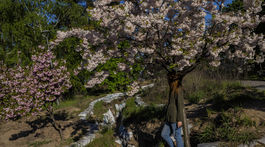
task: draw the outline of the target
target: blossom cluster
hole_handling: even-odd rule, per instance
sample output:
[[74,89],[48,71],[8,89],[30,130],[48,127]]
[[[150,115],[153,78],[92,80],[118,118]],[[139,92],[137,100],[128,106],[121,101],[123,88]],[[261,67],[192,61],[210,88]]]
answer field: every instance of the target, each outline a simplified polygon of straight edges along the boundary
[[104,71],[100,72],[95,73],[95,77],[89,80],[85,85],[86,88],[91,88],[98,84],[102,83],[109,75],[109,74],[104,72]]
[[[158,0],[160,1],[148,0],[136,2],[126,1],[122,4],[114,6],[106,5],[112,1],[106,1],[96,0],[97,4],[95,8],[88,10],[94,20],[100,21],[101,26],[116,31],[110,31],[111,36],[129,36],[134,39],[136,46],[141,53],[152,54],[158,58],[155,58],[164,62],[162,59],[166,59],[169,60],[177,56],[177,60],[173,61],[177,64],[176,70],[181,71],[185,68],[193,65],[190,61],[196,60],[200,56],[203,54],[203,50],[207,50],[210,54],[212,60],[211,65],[218,66],[220,59],[220,53],[228,51],[230,45],[234,45],[236,52],[232,53],[231,57],[243,58],[249,60],[255,60],[259,62],[263,61],[264,55],[264,36],[253,33],[253,29],[265,18],[260,17],[257,13],[261,11],[261,0],[244,1],[246,12],[237,14],[222,12],[212,1],[202,0],[184,0],[176,2],[172,0],[166,1]],[[211,21],[212,25],[206,26],[205,21],[206,12],[214,16]],[[258,45],[263,52],[257,54],[254,49]],[[242,52],[241,55],[237,53]]]
[[[94,71],[98,65],[103,64],[110,59],[124,57],[126,62],[118,64],[118,69],[123,70],[130,69],[130,65],[139,59],[145,68],[143,69],[152,69],[147,66],[154,64],[160,64],[169,71],[183,72],[194,65],[203,58],[210,60],[210,65],[219,66],[221,58],[221,53],[226,53],[230,59],[238,58],[246,60],[252,60],[256,62],[264,62],[265,42],[263,34],[255,34],[254,30],[260,22],[264,21],[264,18],[257,14],[262,10],[261,4],[262,0],[254,0],[244,1],[245,12],[225,12],[220,9],[223,7],[217,7],[213,1],[205,0],[180,0],[182,1],[169,0],[165,1],[161,0],[149,0],[131,1],[125,0],[123,4],[109,5],[113,2],[117,2],[117,0],[94,0],[94,7],[87,10],[91,16],[91,20],[98,22],[101,28],[89,30],[75,29],[64,32],[59,31],[56,40],[50,43],[52,47],[59,44],[62,40],[68,37],[73,36],[79,37],[83,42],[77,49],[81,54],[85,61],[82,68],[80,67],[74,72],[78,75],[78,70],[85,69],[89,71]],[[91,87],[104,81],[108,74],[104,72],[93,76],[86,86]],[[126,40],[130,40],[130,47],[123,49],[123,53],[118,51],[119,43]],[[212,15],[211,20],[206,20],[206,14]],[[255,51],[256,46],[259,48],[260,52]],[[233,52],[230,50],[233,45]],[[206,21],[210,22],[206,26]],[[91,46],[96,47],[92,49]]]
[[0,82],[0,97],[1,109],[0,118],[5,119],[10,119],[19,117],[31,114],[36,114],[42,110],[46,106],[50,105],[64,92],[71,87],[70,79],[70,75],[65,66],[60,64],[56,61],[54,61],[55,57],[51,51],[46,51],[32,56],[33,63],[31,67],[20,67],[8,68],[3,64],[1,64],[0,73],[1,73]]
[[132,96],[139,92],[140,88],[139,84],[137,82],[133,82],[129,87],[129,91],[127,91],[126,95],[131,96]]

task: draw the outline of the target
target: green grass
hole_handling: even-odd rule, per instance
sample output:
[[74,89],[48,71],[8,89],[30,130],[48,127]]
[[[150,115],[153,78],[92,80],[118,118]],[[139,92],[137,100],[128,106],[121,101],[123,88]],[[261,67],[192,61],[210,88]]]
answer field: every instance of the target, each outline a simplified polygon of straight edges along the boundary
[[163,142],[159,142],[158,145],[158,147],[166,147],[166,146]]
[[216,103],[220,103],[222,101],[226,100],[231,99],[236,96],[236,94],[240,93],[241,92],[245,89],[239,82],[235,81],[221,81],[209,80],[205,79],[201,81],[203,83],[196,88],[195,87],[196,90],[191,91],[191,90],[186,94],[186,98],[192,103],[198,103],[204,101],[202,100],[209,101],[216,101]]
[[164,107],[158,107],[154,105],[150,105],[145,107],[138,107],[135,103],[135,98],[130,98],[126,101],[126,105],[122,113],[123,114],[124,124],[138,123],[147,121],[151,120],[156,119],[162,120],[164,117]]
[[97,138],[85,147],[115,147],[115,141],[114,134],[114,130],[113,130],[110,128],[104,128],[101,132],[101,134],[102,136],[98,138]]
[[208,102],[211,102],[217,111],[218,110],[226,110],[230,108],[238,107],[242,107],[249,103],[250,102],[257,101],[264,102],[265,95],[263,92],[259,92],[255,89],[246,87],[234,88],[236,87],[229,87],[229,86],[225,88],[215,93],[214,93],[212,97],[208,99]]
[[232,112],[226,112],[224,111],[220,113],[217,117],[210,121],[208,123],[204,129],[198,132],[196,137],[199,143],[207,142],[222,141],[227,142],[242,143],[246,144],[258,138],[258,135],[254,132],[248,131],[249,126],[250,127],[256,127],[256,123],[246,116],[242,117],[242,113],[239,112],[238,113],[236,109]]
[[63,101],[58,105],[55,106],[55,109],[60,109],[69,107],[76,106],[78,104],[79,100],[80,99],[70,99],[72,100],[67,100]]
[[[257,103],[263,103],[265,99],[265,93],[255,90],[257,89],[242,86],[239,82],[235,81],[222,81],[204,80],[202,85],[198,86],[196,91],[188,93],[187,95],[190,96],[188,100],[192,103],[207,103],[213,104],[206,107],[206,112],[207,116],[199,119],[201,122],[197,121],[198,125],[204,124],[202,128],[198,131],[194,131],[191,136],[191,140],[196,144],[200,143],[220,141],[232,144],[237,145],[242,143],[247,144],[254,140],[258,138],[260,134],[253,130],[259,129],[255,121],[253,121],[248,117],[244,113],[243,108],[248,109],[248,106]],[[204,99],[206,101],[200,101]]]
[[89,103],[98,98],[103,97],[107,94],[101,94],[103,95],[93,96],[89,96],[77,95],[75,96],[71,99],[62,100],[59,104],[60,105],[54,104],[55,111],[57,109],[62,109],[70,107],[76,107],[81,109],[81,111],[85,109],[89,106]]
[[187,98],[191,103],[198,103],[202,100],[206,98],[206,93],[204,91],[200,90],[196,91],[195,92],[190,94]]
[[94,115],[98,118],[96,119],[102,120],[103,118],[103,114],[107,112],[108,109],[104,106],[104,102],[102,101],[97,102],[94,106],[94,112],[93,110]]
[[161,77],[154,80],[153,83],[154,83],[154,87],[147,89],[143,91],[142,92],[140,96],[146,104],[152,105],[153,104],[163,104],[167,103],[169,92],[169,88],[167,80],[164,76],[163,78],[164,75],[161,75]]
[[36,141],[29,144],[29,147],[40,147],[41,145],[48,144],[52,141],[49,140],[45,140],[43,141]]
[[132,98],[127,99],[125,108],[124,109],[122,112],[123,118],[125,119],[131,117],[131,115],[134,113],[136,113],[142,108],[138,107],[137,106],[135,102],[135,98],[134,97]]
[[210,78],[207,74],[202,71],[198,70],[200,71],[195,70],[195,71],[187,75],[183,80],[184,97],[192,103],[202,103],[206,101],[206,102],[210,100],[212,101],[216,96],[217,100],[220,97],[222,102],[222,98],[229,99],[230,99],[231,93],[235,93],[235,91],[241,91],[245,90],[245,87],[241,85],[242,84],[238,81],[234,80],[225,80],[225,77],[221,78],[215,77]]

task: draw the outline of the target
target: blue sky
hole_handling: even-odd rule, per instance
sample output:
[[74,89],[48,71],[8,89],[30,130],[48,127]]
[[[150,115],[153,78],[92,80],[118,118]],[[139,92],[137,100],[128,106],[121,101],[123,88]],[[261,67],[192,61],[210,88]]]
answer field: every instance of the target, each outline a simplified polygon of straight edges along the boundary
[[228,0],[224,3],[227,4],[232,3],[232,0]]
[[[225,5],[231,3],[233,1],[231,0],[226,0]],[[121,3],[125,2],[122,0]]]
[[[233,0],[226,0],[224,4],[225,5],[232,3]],[[211,19],[211,15],[207,15],[206,17],[207,21],[209,19]],[[121,4],[125,2],[122,0],[120,3],[121,3]]]
[[[47,17],[49,20],[49,22],[56,22],[55,16],[47,16]],[[226,0],[224,4],[226,5],[232,3],[233,0]],[[85,6],[86,4],[86,3],[84,0],[83,2],[79,2],[80,5]],[[211,19],[211,15],[206,15],[206,19],[208,20]],[[124,0],[121,0],[121,4],[124,3]]]
[[[226,7],[227,4],[231,4],[233,0],[226,0],[224,4]],[[205,18],[207,19],[205,20],[207,20],[211,19],[211,15],[207,14]],[[207,26],[207,23],[206,24]]]

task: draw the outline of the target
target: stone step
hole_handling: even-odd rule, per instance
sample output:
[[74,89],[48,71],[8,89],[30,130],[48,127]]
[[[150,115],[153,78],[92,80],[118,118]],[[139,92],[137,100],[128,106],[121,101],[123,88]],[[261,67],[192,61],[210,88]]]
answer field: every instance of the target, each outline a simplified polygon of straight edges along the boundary
[[197,147],[218,147],[218,146],[220,142],[213,142],[211,143],[202,143],[197,145]]
[[[256,145],[260,145],[265,146],[265,136],[262,138],[254,141],[249,144],[241,144],[236,147],[255,147]],[[220,142],[213,142],[209,143],[202,143],[197,145],[197,147],[218,147],[219,144],[220,146]]]

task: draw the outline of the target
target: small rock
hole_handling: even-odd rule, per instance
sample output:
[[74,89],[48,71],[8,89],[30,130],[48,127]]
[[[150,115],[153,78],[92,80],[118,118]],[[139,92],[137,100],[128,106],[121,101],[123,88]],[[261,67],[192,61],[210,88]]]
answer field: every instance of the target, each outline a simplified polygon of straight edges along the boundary
[[[190,131],[193,126],[192,124],[188,124],[188,133],[189,135],[191,131]],[[183,128],[182,126],[181,133],[183,135],[184,135],[183,132]]]
[[96,100],[95,100],[88,105],[90,106],[78,115],[79,116],[81,120],[85,120],[86,119],[88,115],[92,115],[93,113],[94,106],[97,102],[102,101],[106,103],[110,103],[113,100],[118,99],[125,95],[124,93],[115,93],[113,94],[109,94],[104,97],[100,98]]
[[256,141],[263,143],[264,145],[265,143],[265,135],[264,137]]
[[136,95],[135,103],[140,106],[145,106],[145,104],[142,100],[141,97],[137,96]]
[[166,105],[164,104],[158,104],[157,107],[164,107]]
[[120,138],[122,138],[124,140],[128,141],[130,139],[130,135],[126,129],[122,124],[119,128],[119,134]]
[[237,147],[255,147],[256,143],[257,142],[253,142],[249,144],[241,144]]
[[116,123],[114,122],[116,122],[114,117],[110,109],[105,113],[103,115],[103,120],[105,124],[111,124],[112,125]]
[[119,111],[123,111],[121,110],[127,105],[124,103],[120,104],[115,104],[115,107],[116,111],[121,112]]
[[197,147],[218,147],[219,143],[220,142],[213,142],[211,143],[206,143],[198,144]]
[[144,90],[148,88],[151,88],[155,85],[153,83],[148,85],[142,86],[140,87]]
[[81,120],[85,120],[87,116],[87,113],[86,112],[82,112],[77,116],[79,116]]
[[122,143],[123,142],[119,139],[116,139],[115,141],[116,143],[121,145]]
[[69,147],[83,147],[90,143],[91,142],[95,139],[95,132],[99,131],[98,130],[98,125],[94,124],[87,124],[91,126],[90,127],[89,132],[85,134],[85,136],[80,139],[80,140],[76,142],[71,144]]
[[133,132],[129,131],[131,132],[128,132],[129,136],[130,141],[131,140],[133,136]]

